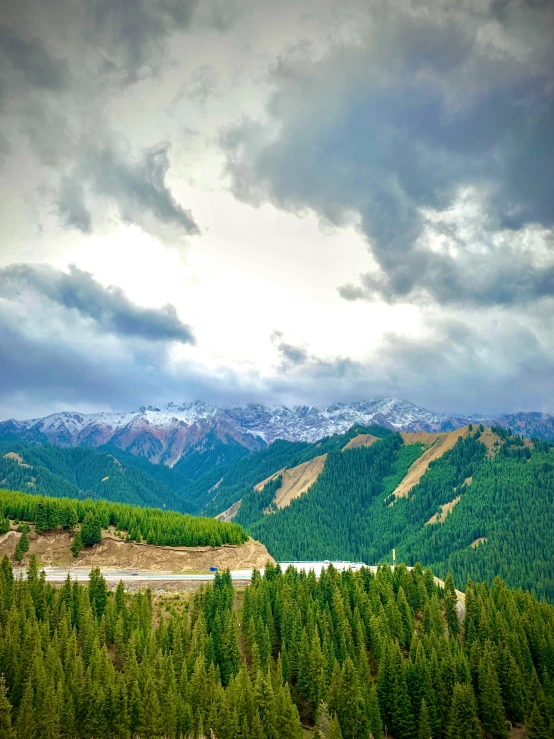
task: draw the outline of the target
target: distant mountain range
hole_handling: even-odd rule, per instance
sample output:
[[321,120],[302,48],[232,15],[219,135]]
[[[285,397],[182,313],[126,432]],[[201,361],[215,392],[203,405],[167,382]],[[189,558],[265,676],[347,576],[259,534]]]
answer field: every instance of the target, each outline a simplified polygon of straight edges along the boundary
[[368,425],[377,424],[394,430],[439,432],[452,430],[473,423],[504,426],[523,436],[554,441],[554,415],[536,412],[526,412],[507,414],[494,418],[476,415],[462,416],[435,413],[398,398],[381,397],[368,400],[322,406],[266,407],[255,403],[244,406],[215,406],[200,401],[180,404],[171,403],[159,407],[149,406],[127,413],[105,413],[85,414],[65,411],[45,417],[21,421],[11,419],[0,423],[0,437],[15,437],[29,443],[49,442],[58,446],[75,447],[99,447],[108,444],[145,458],[154,463],[180,467],[184,471],[211,468],[224,464],[261,449],[277,439],[312,443],[324,437],[344,432],[356,424]]

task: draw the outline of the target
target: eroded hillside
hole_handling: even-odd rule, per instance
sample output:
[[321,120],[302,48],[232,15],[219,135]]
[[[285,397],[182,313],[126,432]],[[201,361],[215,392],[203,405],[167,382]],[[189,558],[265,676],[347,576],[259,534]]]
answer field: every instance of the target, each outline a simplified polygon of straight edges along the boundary
[[[154,546],[141,543],[125,541],[111,533],[104,532],[101,543],[95,545],[80,552],[76,559],[71,549],[73,539],[69,533],[61,531],[37,535],[33,526],[30,535],[30,547],[23,560],[23,564],[27,563],[31,555],[35,554],[42,565],[62,565],[76,567],[94,567],[125,568],[169,572],[198,572],[207,571],[212,565],[220,569],[240,569],[263,568],[267,562],[275,562],[264,545],[252,539],[241,545],[226,545],[215,547],[176,547]],[[6,554],[12,558],[22,533],[12,530],[0,537],[0,557]]]

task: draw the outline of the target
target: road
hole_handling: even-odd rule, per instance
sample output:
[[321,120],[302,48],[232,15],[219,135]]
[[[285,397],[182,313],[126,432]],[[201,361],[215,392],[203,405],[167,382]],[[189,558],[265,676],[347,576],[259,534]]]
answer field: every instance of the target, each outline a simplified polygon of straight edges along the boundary
[[[212,581],[215,577],[215,573],[176,573],[126,569],[111,569],[101,568],[102,575],[108,583],[117,583],[121,580],[126,583],[161,582],[165,583],[176,582],[205,582]],[[313,570],[318,578],[323,568],[331,564],[338,570],[350,569],[356,571],[365,567],[376,573],[378,566],[369,566],[362,563],[356,563],[341,561],[330,561],[326,560],[318,562],[281,562],[280,565],[284,572],[290,565],[299,571],[303,570],[307,572]],[[90,568],[76,568],[48,567],[44,567],[47,582],[63,582],[69,574],[72,580],[88,582]],[[252,576],[253,569],[239,569],[230,571],[232,581],[249,581]],[[456,591],[458,599],[457,608],[459,617],[462,622],[465,616],[465,597],[462,592]],[[25,570],[21,568],[14,568],[14,575],[25,575]],[[436,583],[444,587],[444,582],[435,577]],[[264,569],[259,571],[263,575]]]
[[[184,573],[156,572],[144,570],[100,568],[103,576],[107,582],[118,582],[122,580],[126,582],[149,581],[210,581],[214,579],[216,573]],[[85,582],[89,580],[90,568],[70,568],[45,566],[44,571],[48,582],[62,582],[69,576],[74,580]],[[314,570],[316,576],[320,576],[322,568],[332,564],[337,569],[361,569],[363,563],[333,562],[282,562],[280,567],[284,570],[291,566],[299,570]],[[239,569],[231,571],[231,579],[236,580],[251,580],[253,569]],[[25,575],[25,568],[14,568],[14,575]],[[262,575],[264,570],[260,569]]]

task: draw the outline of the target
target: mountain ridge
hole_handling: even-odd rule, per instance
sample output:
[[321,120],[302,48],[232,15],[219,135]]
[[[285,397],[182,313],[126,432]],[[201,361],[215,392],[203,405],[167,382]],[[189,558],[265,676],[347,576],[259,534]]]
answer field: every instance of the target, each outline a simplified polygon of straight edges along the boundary
[[267,407],[259,404],[217,406],[200,401],[167,404],[159,406],[143,406],[136,411],[119,413],[111,412],[88,414],[64,411],[41,418],[22,420],[12,419],[0,422],[0,436],[11,436],[33,443],[49,442],[61,446],[98,447],[109,444],[143,457],[155,463],[172,467],[181,460],[198,454],[212,456],[214,468],[228,455],[230,446],[239,454],[258,451],[277,439],[312,443],[327,436],[345,432],[355,424],[377,424],[396,431],[423,431],[435,433],[455,430],[471,423],[482,423],[510,428],[523,436],[554,440],[554,415],[538,412],[508,413],[493,417],[476,414],[463,415],[436,413],[399,398],[379,397],[372,399],[318,406],[307,405]]

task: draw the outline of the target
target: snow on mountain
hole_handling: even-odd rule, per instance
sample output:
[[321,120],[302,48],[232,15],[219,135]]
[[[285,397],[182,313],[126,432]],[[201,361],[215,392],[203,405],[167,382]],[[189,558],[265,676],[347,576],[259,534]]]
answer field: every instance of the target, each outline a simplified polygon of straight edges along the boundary
[[554,417],[538,413],[511,414],[495,419],[486,419],[480,416],[455,416],[429,411],[404,400],[392,397],[381,398],[322,406],[267,407],[257,404],[221,407],[198,401],[144,407],[129,413],[103,413],[87,414],[63,412],[24,421],[11,420],[0,423],[0,435],[11,434],[32,442],[48,441],[63,446],[99,446],[108,442],[158,463],[173,465],[182,457],[193,452],[203,453],[207,446],[237,444],[254,451],[277,439],[311,442],[335,433],[343,433],[356,424],[364,425],[379,424],[395,430],[439,432],[458,428],[470,422],[486,422],[510,426],[523,435],[535,435],[545,438],[554,438]]

